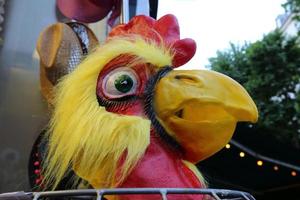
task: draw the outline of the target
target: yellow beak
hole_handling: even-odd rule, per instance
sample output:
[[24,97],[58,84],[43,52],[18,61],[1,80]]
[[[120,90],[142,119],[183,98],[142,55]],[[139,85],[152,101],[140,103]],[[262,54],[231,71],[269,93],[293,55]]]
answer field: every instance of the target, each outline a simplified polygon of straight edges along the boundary
[[186,71],[178,70],[173,70],[159,81],[155,89],[155,94],[154,105],[157,116],[157,118],[168,133],[171,136],[183,147],[185,159],[195,163],[207,158],[221,149],[228,143],[234,132],[237,121],[245,121],[256,122],[258,118],[258,112],[255,104],[245,89],[238,83],[232,79],[222,74],[213,71],[203,70],[190,70]]

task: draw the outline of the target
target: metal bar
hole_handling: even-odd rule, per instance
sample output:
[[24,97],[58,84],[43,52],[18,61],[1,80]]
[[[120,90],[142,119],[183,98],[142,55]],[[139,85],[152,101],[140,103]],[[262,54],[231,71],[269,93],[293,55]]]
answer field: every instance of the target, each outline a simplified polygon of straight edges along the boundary
[[102,190],[97,190],[97,199],[95,200],[103,200],[103,194]]
[[32,200],[32,193],[26,193],[23,191],[19,191],[17,192],[13,192],[0,194],[0,200]]
[[120,0],[121,4],[120,22],[120,24],[123,24],[128,22],[129,20],[129,0]]
[[40,193],[34,193],[34,197],[33,200],[38,200],[40,196]]
[[242,193],[243,196],[246,196],[246,200],[255,200],[255,199],[251,194],[247,193]]
[[[167,194],[202,194],[211,195],[217,200],[221,200],[219,196],[226,197],[230,196],[233,197],[244,197],[246,200],[253,200],[252,196],[248,193],[234,190],[212,189],[205,189],[183,188],[117,188],[115,189],[105,189],[95,190],[91,189],[81,190],[72,190],[60,191],[42,192],[34,193],[34,200],[38,200],[41,197],[53,197],[64,196],[68,197],[77,196],[97,196],[97,200],[102,200],[104,195],[113,195],[120,194],[118,195],[127,194],[161,194],[163,199],[165,200]],[[251,199],[248,198],[247,196],[251,197]]]
[[211,193],[213,194],[211,194],[215,200],[221,200],[218,195],[214,192]]
[[241,194],[244,198],[246,200],[250,200],[245,194],[241,193]]
[[162,200],[167,200],[167,190],[163,189],[160,190],[160,191],[162,198]]

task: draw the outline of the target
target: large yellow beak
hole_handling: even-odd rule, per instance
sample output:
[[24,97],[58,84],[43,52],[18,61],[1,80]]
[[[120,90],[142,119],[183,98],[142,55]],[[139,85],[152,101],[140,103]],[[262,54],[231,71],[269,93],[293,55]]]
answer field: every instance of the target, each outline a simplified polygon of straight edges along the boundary
[[168,133],[171,136],[183,147],[185,159],[195,163],[200,161],[210,156],[218,151],[228,143],[234,132],[237,121],[245,121],[256,122],[258,118],[258,112],[255,104],[245,89],[238,83],[232,79],[222,74],[213,71],[203,70],[190,70],[186,71],[178,70],[173,70],[159,81],[155,89],[155,94],[154,105],[157,116],[157,118]]

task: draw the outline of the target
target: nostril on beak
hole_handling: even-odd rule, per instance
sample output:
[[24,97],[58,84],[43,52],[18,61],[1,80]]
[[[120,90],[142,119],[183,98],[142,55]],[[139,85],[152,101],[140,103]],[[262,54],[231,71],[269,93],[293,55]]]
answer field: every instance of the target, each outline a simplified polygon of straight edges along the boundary
[[183,109],[178,110],[180,111],[175,112],[175,115],[180,118],[183,118]]
[[186,83],[190,83],[200,85],[198,84],[202,85],[202,81],[199,77],[191,75],[182,74],[178,74],[173,77],[178,80]]

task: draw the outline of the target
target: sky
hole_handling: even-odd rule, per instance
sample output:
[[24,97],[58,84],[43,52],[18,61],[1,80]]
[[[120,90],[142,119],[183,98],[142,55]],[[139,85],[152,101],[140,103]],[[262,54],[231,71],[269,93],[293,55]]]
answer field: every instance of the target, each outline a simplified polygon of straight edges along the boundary
[[158,18],[166,14],[174,14],[177,18],[180,26],[181,38],[191,38],[195,40],[197,44],[197,50],[195,56],[187,63],[182,67],[186,69],[196,69],[203,68],[209,63],[207,59],[216,55],[217,50],[223,50],[229,47],[229,43],[232,42],[235,44],[244,44],[245,41],[254,42],[262,38],[264,34],[266,34],[276,28],[276,17],[279,15],[284,13],[284,9],[280,6],[287,0],[160,0],[159,3],[158,14]]

